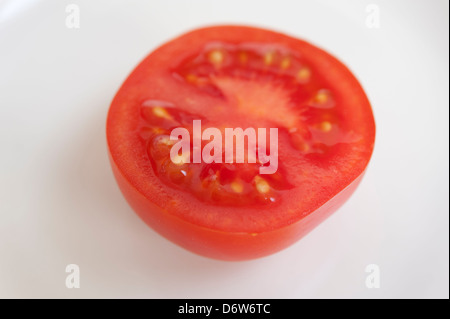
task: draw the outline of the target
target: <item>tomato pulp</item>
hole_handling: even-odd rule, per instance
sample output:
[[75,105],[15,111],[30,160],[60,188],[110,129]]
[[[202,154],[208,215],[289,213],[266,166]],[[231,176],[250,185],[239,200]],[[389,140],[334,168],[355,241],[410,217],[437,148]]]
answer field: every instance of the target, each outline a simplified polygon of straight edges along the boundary
[[[112,168],[120,188],[130,205],[144,221],[163,236],[185,248],[201,255],[224,260],[242,260],[260,257],[279,251],[300,239],[339,207],[353,192],[363,176],[372,153],[375,139],[375,124],[370,104],[360,84],[348,69],[333,56],[307,42],[268,30],[239,26],[217,26],[192,31],[165,44],[146,57],[125,81],[112,102],[107,119],[107,138]],[[260,175],[260,163],[195,163],[182,158],[172,160],[169,154],[174,142],[169,138],[172,128],[182,127],[191,132],[193,120],[201,120],[204,127],[227,128],[278,128],[278,169],[274,174]]]

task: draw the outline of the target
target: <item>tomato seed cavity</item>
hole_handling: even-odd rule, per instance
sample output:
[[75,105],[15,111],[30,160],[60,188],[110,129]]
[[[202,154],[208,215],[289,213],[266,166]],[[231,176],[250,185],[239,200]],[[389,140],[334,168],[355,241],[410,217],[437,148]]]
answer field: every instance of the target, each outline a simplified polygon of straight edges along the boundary
[[[314,80],[314,73],[310,66],[297,55],[284,48],[252,44],[235,45],[214,43],[206,46],[202,52],[185,60],[172,71],[176,76],[206,95],[222,100],[237,102],[225,112],[236,112],[237,117],[243,112],[247,112],[259,121],[277,126],[284,129],[290,140],[290,146],[297,150],[300,156],[311,154],[322,154],[339,139],[341,132],[334,109],[335,103],[332,93]],[[208,123],[208,116],[189,113],[167,101],[149,100],[142,103],[141,110],[142,119],[141,136],[147,144],[148,154],[157,176],[166,183],[175,187],[184,189],[203,201],[228,205],[243,205],[251,202],[265,204],[276,203],[281,192],[292,187],[285,179],[281,162],[280,169],[274,175],[261,176],[258,170],[262,163],[227,164],[223,163],[192,163],[192,154],[181,154],[171,161],[170,156],[170,149],[175,142],[169,139],[171,130],[177,127],[192,129],[192,120],[202,119],[203,123]],[[277,99],[282,105],[272,105],[269,94],[286,94],[287,99]],[[284,107],[286,114],[276,112]]]

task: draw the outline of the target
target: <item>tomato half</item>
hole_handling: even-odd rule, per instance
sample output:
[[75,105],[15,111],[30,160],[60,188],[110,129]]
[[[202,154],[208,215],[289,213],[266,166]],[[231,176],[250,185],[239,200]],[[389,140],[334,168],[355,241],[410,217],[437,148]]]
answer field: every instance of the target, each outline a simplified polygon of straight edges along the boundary
[[[300,239],[339,207],[353,192],[363,176],[374,147],[375,127],[371,106],[361,86],[348,68],[328,53],[304,41],[271,31],[243,26],[218,26],[195,30],[165,44],[146,57],[125,81],[112,102],[107,119],[107,138],[112,168],[121,190],[132,207],[144,221],[163,236],[185,248],[201,255],[224,260],[242,260],[260,257],[279,251]],[[172,142],[168,137],[174,127],[183,127],[192,132],[192,122],[199,118],[205,127],[278,128],[278,169],[274,175],[260,175],[257,163],[193,163],[185,160],[173,161],[169,155]]]

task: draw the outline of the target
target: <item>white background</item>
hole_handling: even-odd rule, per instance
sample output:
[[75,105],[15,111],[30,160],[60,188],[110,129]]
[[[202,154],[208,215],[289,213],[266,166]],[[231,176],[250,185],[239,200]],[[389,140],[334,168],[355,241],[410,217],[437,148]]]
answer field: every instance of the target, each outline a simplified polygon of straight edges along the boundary
[[[449,181],[448,0],[425,1],[248,1],[238,0],[216,1],[72,1],[0,0],[0,297],[106,297],[199,298],[203,297],[296,298],[409,298],[448,297],[449,273]],[[308,40],[334,54],[350,67],[362,83],[373,105],[377,126],[376,148],[365,179],[348,203],[301,241],[280,253],[258,260],[231,263],[212,260],[194,255],[172,244],[147,227],[130,209],[117,187],[108,163],[105,136],[105,120],[109,104],[125,77],[139,61],[160,44],[192,28],[220,23],[239,23],[268,27]],[[79,264],[81,271],[81,289],[65,288],[65,266],[72,263]],[[365,266],[373,263],[380,266],[381,289],[367,289]],[[80,29],[67,29],[65,8],[70,2],[80,6]],[[380,29],[366,27],[366,5],[376,3],[380,9]]]

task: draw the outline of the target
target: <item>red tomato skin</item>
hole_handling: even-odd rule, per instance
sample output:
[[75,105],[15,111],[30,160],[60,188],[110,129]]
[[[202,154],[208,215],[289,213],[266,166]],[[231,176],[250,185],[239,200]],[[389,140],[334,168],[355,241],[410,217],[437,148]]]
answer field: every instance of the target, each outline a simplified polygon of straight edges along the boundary
[[114,175],[121,191],[129,204],[143,221],[154,230],[174,243],[190,251],[202,256],[225,261],[241,261],[259,258],[270,255],[288,247],[302,238],[344,204],[357,188],[363,176],[364,172],[343,190],[315,211],[294,223],[282,228],[253,235],[248,233],[226,232],[207,228],[187,222],[156,206],[128,182],[119,170],[110,154],[110,160]]

